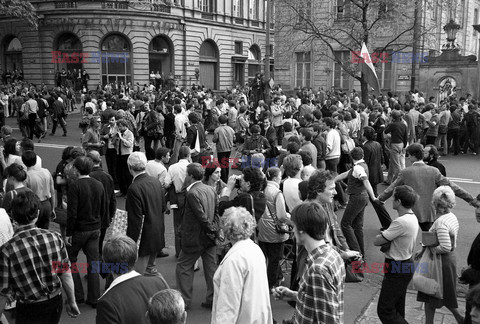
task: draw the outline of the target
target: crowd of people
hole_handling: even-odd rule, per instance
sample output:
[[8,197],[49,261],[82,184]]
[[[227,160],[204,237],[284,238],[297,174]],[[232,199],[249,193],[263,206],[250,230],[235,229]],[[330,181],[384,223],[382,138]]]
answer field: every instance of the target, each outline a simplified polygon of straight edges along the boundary
[[[284,323],[344,323],[344,285],[352,261],[362,264],[366,249],[363,234],[364,211],[370,202],[382,227],[374,242],[385,254],[385,264],[413,264],[418,231],[435,233],[438,242],[423,249],[442,255],[443,299],[419,293],[418,300],[425,303],[426,324],[433,324],[435,309],[446,306],[460,323],[480,323],[478,245],[479,237],[473,242],[468,272],[462,276],[471,286],[465,317],[459,313],[456,292],[456,266],[455,251],[459,225],[453,210],[456,195],[478,209],[480,201],[448,179],[439,155],[467,153],[477,154],[480,138],[480,112],[474,99],[449,97],[437,103],[433,97],[426,102],[422,94],[412,90],[403,100],[391,93],[360,103],[359,94],[306,89],[288,97],[278,85],[266,95],[255,85],[234,88],[221,94],[194,85],[191,89],[173,87],[163,90],[154,80],[141,91],[112,86],[86,93],[77,105],[70,84],[61,84],[54,90],[18,85],[0,94],[2,109],[17,117],[24,140],[13,139],[11,127],[4,125],[0,131],[4,142],[0,160],[4,175],[1,219],[0,278],[3,302],[16,309],[18,323],[32,323],[42,317],[56,324],[62,312],[62,286],[67,299],[66,310],[71,317],[79,317],[78,303],[85,303],[97,309],[97,323],[184,323],[193,302],[193,279],[201,258],[206,286],[202,307],[212,311],[212,323],[274,323],[270,298],[286,300],[296,308]],[[59,123],[66,137],[66,115],[78,108],[83,118],[79,125],[83,134],[80,146],[66,148],[55,171],[46,170],[34,150],[33,138],[44,139],[50,127],[53,136]],[[397,274],[386,270],[378,306],[378,315],[382,323],[405,323],[405,295],[414,272]],[[175,282],[167,283],[156,267],[156,257],[165,257],[165,213],[173,215],[176,259]],[[51,271],[54,262],[76,268],[80,249],[87,256],[87,294],[83,289],[80,271]],[[281,267],[287,245],[293,245],[294,259],[288,288],[284,286],[286,274]],[[122,216],[126,217],[126,232],[109,238],[106,230]],[[398,217],[392,220],[383,203],[391,196]],[[116,200],[125,198],[126,214],[118,213]],[[60,224],[60,234],[49,231],[51,219]],[[100,276],[106,278],[105,293],[101,293]],[[100,261],[102,271],[93,270]],[[380,183],[388,187],[379,193]],[[336,215],[343,208],[341,220]],[[177,291],[168,288],[174,283]]]

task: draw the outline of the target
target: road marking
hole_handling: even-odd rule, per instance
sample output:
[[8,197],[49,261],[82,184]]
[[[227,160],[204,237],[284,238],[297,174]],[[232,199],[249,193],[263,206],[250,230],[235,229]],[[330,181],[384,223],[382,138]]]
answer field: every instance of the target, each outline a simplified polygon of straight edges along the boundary
[[[480,184],[480,182],[475,181],[472,179],[459,178],[451,177],[446,177],[451,181],[462,183],[473,184]],[[383,172],[384,176],[388,176],[388,172]]]
[[35,147],[44,147],[49,148],[64,149],[69,146],[65,145],[57,144],[41,143],[35,143]]

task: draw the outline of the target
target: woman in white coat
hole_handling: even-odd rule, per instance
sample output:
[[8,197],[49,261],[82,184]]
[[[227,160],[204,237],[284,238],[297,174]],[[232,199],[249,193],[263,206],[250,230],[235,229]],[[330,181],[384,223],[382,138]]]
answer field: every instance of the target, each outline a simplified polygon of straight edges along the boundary
[[225,211],[222,221],[222,226],[226,239],[230,240],[233,245],[220,264],[214,276],[214,294],[211,324],[237,323],[242,324],[246,323],[253,324],[273,324],[273,318],[270,303],[270,297],[265,258],[259,246],[250,239],[255,230],[256,224],[255,219],[244,207],[231,207]]

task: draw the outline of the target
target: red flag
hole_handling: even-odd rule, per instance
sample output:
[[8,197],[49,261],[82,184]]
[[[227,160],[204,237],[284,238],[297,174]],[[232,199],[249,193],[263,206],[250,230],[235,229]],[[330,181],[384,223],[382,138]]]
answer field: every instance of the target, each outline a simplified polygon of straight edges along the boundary
[[378,95],[380,94],[380,86],[378,78],[375,69],[373,65],[365,43],[363,42],[360,56],[361,58],[361,70],[365,75],[366,80],[369,85],[373,88],[374,92]]

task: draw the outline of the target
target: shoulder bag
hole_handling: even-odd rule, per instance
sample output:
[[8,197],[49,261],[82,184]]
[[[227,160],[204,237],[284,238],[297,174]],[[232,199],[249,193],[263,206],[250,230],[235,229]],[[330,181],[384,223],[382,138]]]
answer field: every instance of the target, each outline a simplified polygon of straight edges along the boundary
[[[266,205],[271,216],[275,223],[275,230],[280,234],[290,234],[294,231],[293,230],[292,226],[291,226],[286,223],[280,223],[276,214],[276,212],[274,213],[273,214],[269,206],[268,202],[267,201]],[[280,190],[275,196],[274,200],[274,204],[276,203],[276,199],[281,192]]]

